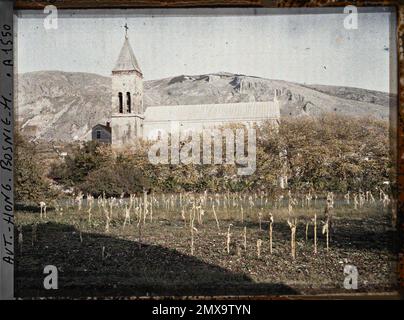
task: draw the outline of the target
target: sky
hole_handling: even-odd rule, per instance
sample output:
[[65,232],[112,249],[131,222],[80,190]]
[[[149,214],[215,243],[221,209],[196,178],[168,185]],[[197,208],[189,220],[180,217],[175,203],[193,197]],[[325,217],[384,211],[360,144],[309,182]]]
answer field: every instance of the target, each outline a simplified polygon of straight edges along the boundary
[[44,26],[44,19],[48,14],[38,11],[17,12],[15,23],[17,42],[17,69],[18,73],[47,70],[57,70],[73,72],[86,72],[109,76],[115,63],[124,40],[125,31],[123,27],[127,22],[129,39],[146,80],[157,79],[185,74],[191,75],[218,72],[229,72],[273,79],[278,79],[307,84],[320,84],[356,87],[395,93],[393,81],[396,77],[391,64],[395,55],[395,13],[386,8],[358,8],[358,29],[344,29],[344,20],[347,16],[342,8],[324,9],[305,9],[176,9],[164,11],[158,9],[128,10],[58,10],[58,28],[46,30]]

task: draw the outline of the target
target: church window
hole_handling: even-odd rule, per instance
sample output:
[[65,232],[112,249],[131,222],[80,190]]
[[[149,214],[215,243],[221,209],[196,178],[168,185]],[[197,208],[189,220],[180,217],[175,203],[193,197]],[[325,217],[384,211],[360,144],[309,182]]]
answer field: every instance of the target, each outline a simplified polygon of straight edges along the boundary
[[123,113],[123,99],[122,92],[119,92],[118,96],[119,98],[119,113]]
[[131,99],[130,92],[128,92],[126,93],[127,97],[127,113],[131,113]]

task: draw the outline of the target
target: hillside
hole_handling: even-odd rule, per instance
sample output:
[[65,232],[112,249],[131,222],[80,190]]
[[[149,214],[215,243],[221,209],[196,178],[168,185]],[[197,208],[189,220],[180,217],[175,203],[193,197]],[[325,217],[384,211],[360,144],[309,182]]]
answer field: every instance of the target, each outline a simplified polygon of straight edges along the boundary
[[[188,104],[239,102],[272,100],[274,89],[281,89],[283,105],[281,112],[282,116],[318,115],[324,112],[333,112],[355,116],[372,116],[377,118],[388,119],[389,111],[389,95],[386,93],[356,88],[315,85],[310,86],[279,80],[274,80],[222,72],[214,74],[188,76],[184,75],[156,80],[145,81],[144,106]],[[61,141],[84,140],[88,139],[92,126],[98,123],[105,123],[112,113],[111,104],[111,79],[97,74],[51,71],[42,71],[22,74],[17,75],[17,118],[23,133],[33,139],[43,139],[49,141]]]

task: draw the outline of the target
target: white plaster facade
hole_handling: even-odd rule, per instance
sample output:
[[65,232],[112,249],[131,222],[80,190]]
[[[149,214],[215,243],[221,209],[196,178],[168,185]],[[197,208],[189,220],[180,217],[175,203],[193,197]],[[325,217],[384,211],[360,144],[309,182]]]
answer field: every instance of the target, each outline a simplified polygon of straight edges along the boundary
[[280,116],[279,111],[278,101],[271,101],[267,102],[230,103],[222,104],[187,105],[165,106],[151,106],[146,109],[143,127],[143,138],[155,139],[159,136],[160,132],[173,133],[177,131],[199,131],[210,128],[218,128],[225,125],[234,124],[242,124],[248,127],[260,124],[265,121],[270,121],[272,125],[277,125]]

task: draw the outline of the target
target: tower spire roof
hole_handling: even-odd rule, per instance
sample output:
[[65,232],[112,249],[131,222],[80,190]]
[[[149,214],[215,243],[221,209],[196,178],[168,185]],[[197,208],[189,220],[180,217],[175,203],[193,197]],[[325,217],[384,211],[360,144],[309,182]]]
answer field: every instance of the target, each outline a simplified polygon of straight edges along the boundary
[[122,47],[118,58],[116,62],[115,66],[112,71],[114,72],[121,71],[136,71],[142,74],[142,72],[140,68],[137,60],[131,47],[127,34],[126,33],[124,43]]

